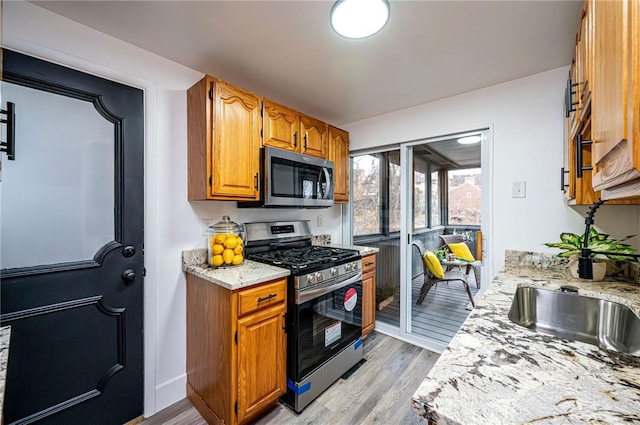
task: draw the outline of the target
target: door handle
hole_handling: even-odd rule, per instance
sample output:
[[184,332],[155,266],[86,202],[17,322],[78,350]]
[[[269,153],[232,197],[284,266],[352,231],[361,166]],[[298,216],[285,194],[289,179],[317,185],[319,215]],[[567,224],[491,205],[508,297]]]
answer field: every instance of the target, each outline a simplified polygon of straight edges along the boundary
[[6,134],[7,140],[4,142],[0,142],[0,152],[6,152],[7,154],[8,160],[15,160],[15,104],[11,102],[7,102],[7,110],[0,109],[0,115],[6,115],[6,119],[2,118],[0,122],[7,125]]
[[135,279],[136,278],[136,274],[134,270],[132,269],[127,269],[122,273],[121,277],[123,281],[127,284],[131,284]]

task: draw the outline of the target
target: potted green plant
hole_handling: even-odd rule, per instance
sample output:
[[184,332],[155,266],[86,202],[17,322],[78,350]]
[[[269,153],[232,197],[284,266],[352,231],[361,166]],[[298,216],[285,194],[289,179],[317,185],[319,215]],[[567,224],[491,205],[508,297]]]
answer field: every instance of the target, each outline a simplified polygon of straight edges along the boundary
[[[629,257],[615,254],[634,254],[636,249],[623,242],[635,236],[635,235],[628,236],[619,240],[610,239],[608,235],[600,233],[591,226],[586,246],[595,252],[591,255],[594,260],[594,272],[593,280],[602,280],[606,274],[607,268],[607,263],[611,261],[628,261]],[[563,250],[557,256],[569,258],[569,264],[572,275],[577,278],[578,276],[577,270],[578,258],[584,245],[584,235],[579,235],[567,232],[560,233],[560,242],[545,243],[546,246]]]
[[448,246],[444,245],[438,249],[434,251],[434,253],[438,259],[438,260],[442,261],[446,256],[449,252]]
[[393,286],[386,285],[384,286],[376,286],[376,301],[377,309],[381,310],[389,304],[394,301],[395,289]]

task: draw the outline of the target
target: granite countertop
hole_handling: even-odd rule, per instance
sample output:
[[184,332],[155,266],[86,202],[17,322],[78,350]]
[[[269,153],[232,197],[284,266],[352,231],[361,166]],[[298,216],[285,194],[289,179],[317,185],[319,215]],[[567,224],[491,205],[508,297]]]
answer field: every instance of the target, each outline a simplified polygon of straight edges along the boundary
[[357,250],[359,251],[361,256],[365,256],[379,252],[379,248],[374,247],[362,246],[352,245],[330,244],[316,244],[330,247]]
[[8,361],[10,340],[11,326],[6,326],[1,328],[0,329],[0,423],[2,423],[4,394],[6,377]]
[[192,274],[206,280],[224,287],[230,290],[234,290],[250,286],[280,278],[290,275],[290,271],[285,269],[249,260],[245,260],[242,265],[230,267],[216,268],[209,267],[207,263],[207,249],[196,249],[182,252],[182,267],[184,272]]
[[[194,249],[182,252],[182,268],[184,272],[193,274],[206,280],[224,287],[230,290],[234,290],[273,280],[290,275],[289,270],[245,259],[242,265],[238,266],[221,268],[212,268],[207,265],[207,249]],[[378,252],[379,248],[359,246],[334,244],[326,243],[330,240],[322,236],[313,240],[314,245],[320,245],[339,248],[359,250],[362,256],[373,254]]]
[[615,281],[593,282],[571,278],[564,263],[549,255],[508,251],[505,269],[498,274],[459,331],[413,395],[412,406],[416,413],[437,424],[515,424],[530,423],[553,424],[578,423],[626,423],[640,421],[640,358],[603,350],[589,344],[567,340],[530,331],[510,321],[508,315],[515,290],[519,285],[559,290],[562,285],[576,286],[582,295],[611,300],[629,307],[640,317],[640,284]]

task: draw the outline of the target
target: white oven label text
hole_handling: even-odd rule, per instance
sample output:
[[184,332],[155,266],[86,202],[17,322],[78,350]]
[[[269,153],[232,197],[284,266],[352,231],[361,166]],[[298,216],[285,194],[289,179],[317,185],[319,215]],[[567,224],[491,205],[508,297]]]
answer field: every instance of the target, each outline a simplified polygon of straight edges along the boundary
[[325,347],[329,346],[341,338],[341,321],[339,321],[325,328]]

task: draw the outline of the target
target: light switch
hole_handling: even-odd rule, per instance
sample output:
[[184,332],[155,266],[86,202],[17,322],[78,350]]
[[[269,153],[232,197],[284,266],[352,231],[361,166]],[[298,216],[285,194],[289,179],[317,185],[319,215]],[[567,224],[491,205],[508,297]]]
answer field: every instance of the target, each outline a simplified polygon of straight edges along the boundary
[[512,187],[512,198],[525,198],[526,196],[526,183],[525,181],[522,181],[518,182],[513,182]]

